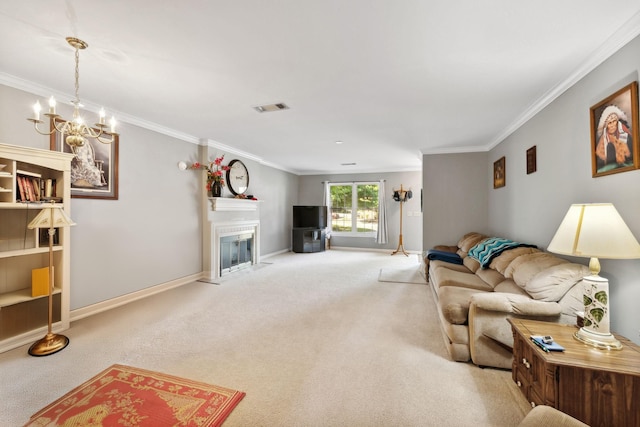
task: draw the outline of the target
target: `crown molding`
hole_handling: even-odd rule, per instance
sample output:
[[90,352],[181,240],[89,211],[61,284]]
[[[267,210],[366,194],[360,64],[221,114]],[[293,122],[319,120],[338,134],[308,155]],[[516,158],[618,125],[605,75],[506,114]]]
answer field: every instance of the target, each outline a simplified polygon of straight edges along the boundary
[[488,144],[485,149],[487,151],[491,150],[542,110],[580,80],[612,56],[632,40],[640,34],[640,11],[634,15],[589,55],[587,60],[562,81],[549,90],[516,119],[512,124],[507,127]]
[[[8,86],[46,98],[54,96],[59,104],[73,106],[70,102],[62,101],[68,99],[73,99],[74,96],[53,89],[6,73],[0,73],[0,83]],[[104,106],[117,118],[118,122],[130,124],[187,142],[195,144],[199,144],[199,138],[140,118],[123,112],[108,108],[108,106]],[[82,110],[90,111],[98,115],[100,110],[103,106],[93,102],[82,99]]]
[[297,175],[301,174],[297,171],[292,170],[281,165],[276,164],[266,161],[260,157],[245,151],[237,149],[233,147],[219,142],[211,139],[200,139],[200,145],[211,147],[228,153],[243,157],[243,158],[254,161],[262,165]]

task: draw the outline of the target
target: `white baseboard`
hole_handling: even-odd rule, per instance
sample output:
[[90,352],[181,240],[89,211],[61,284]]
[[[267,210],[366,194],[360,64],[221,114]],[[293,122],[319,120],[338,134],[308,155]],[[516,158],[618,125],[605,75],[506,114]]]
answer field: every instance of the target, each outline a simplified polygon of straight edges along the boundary
[[203,272],[187,276],[137,291],[104,301],[74,310],[71,310],[70,317],[71,322],[118,307],[137,300],[171,289],[190,283],[194,282],[203,277]]
[[[396,248],[368,248],[358,247],[340,246],[336,246],[332,245],[330,249],[326,249],[327,251],[332,250],[356,251],[369,252],[378,252],[387,253],[391,254]],[[416,254],[420,255],[421,251],[406,250],[407,253],[412,254]]]
[[270,254],[262,255],[261,256],[261,260],[263,260],[266,258],[272,257],[280,254],[290,252],[290,249],[284,249],[279,251],[268,253]]

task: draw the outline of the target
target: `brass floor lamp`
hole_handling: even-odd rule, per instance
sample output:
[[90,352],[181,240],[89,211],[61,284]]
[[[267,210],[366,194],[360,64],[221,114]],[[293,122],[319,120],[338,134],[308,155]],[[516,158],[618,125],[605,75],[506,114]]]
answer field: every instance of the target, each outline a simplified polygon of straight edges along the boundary
[[53,239],[56,232],[56,227],[66,227],[76,225],[67,215],[61,205],[57,206],[53,204],[49,207],[45,207],[41,211],[28,225],[28,229],[43,228],[48,228],[49,243],[49,266],[48,271],[49,275],[48,288],[48,331],[44,338],[37,341],[29,348],[28,353],[33,356],[45,356],[53,354],[63,349],[69,344],[69,340],[66,336],[52,333],[53,307],[54,276],[53,263]]
[[394,190],[393,197],[394,200],[400,203],[400,220],[399,239],[398,248],[390,255],[394,255],[398,253],[403,253],[406,257],[408,254],[405,250],[403,244],[403,203],[412,198],[412,191],[403,189],[402,183],[399,190]]

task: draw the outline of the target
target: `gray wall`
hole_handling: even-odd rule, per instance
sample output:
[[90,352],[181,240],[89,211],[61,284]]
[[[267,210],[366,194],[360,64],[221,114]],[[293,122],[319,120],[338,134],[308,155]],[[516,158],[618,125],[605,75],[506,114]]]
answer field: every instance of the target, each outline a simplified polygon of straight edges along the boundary
[[405,250],[420,252],[422,248],[421,236],[422,232],[421,193],[421,174],[418,170],[413,172],[398,172],[355,174],[311,175],[299,177],[299,188],[298,203],[302,205],[313,205],[322,204],[323,194],[323,186],[322,182],[327,181],[333,182],[374,181],[385,180],[385,188],[387,195],[388,244],[377,244],[375,238],[365,237],[331,237],[331,247],[343,247],[394,250],[398,247],[399,239],[399,225],[400,221],[399,204],[392,199],[393,189],[399,189],[402,183],[404,189],[411,189],[413,193],[413,198],[403,204],[403,245]]
[[[125,123],[119,123],[120,142],[119,163],[119,200],[71,199],[71,216],[77,224],[71,231],[71,309],[77,309],[187,276],[200,273],[202,269],[202,212],[200,208],[202,185],[202,173],[192,170],[180,171],[176,163],[181,160],[192,162],[198,159],[198,145]],[[260,199],[261,240],[261,255],[287,250],[290,245],[290,209],[284,207],[293,205],[298,193],[297,176],[242,157],[250,172],[250,191]],[[26,119],[31,113],[31,107],[38,96],[0,84],[0,143],[49,149],[48,137],[37,134]],[[62,117],[70,117],[71,110],[60,105]],[[225,152],[225,162],[238,157]]]
[[486,182],[488,178],[486,175],[487,153],[466,153],[464,154],[446,154],[428,155],[423,157],[424,218],[423,223],[423,246],[425,250],[439,244],[451,245],[457,243],[459,237],[470,231],[487,232],[488,214]]
[[[589,108],[631,81],[637,81],[640,67],[640,38],[636,38],[576,84],[487,154],[483,174],[469,169],[469,155],[446,155],[448,170],[438,169],[442,174],[439,182],[449,179],[459,182],[464,179],[467,185],[459,185],[464,195],[454,198],[454,206],[465,208],[464,198],[469,197],[475,200],[486,198],[484,224],[470,212],[478,207],[469,201],[466,212],[453,217],[462,221],[462,227],[450,224],[449,193],[436,188],[431,167],[437,167],[442,158],[438,156],[425,156],[423,162],[425,173],[425,194],[441,192],[439,202],[432,205],[435,212],[429,217],[425,217],[425,248],[441,242],[452,243],[466,231],[478,230],[546,247],[556,231],[570,204],[581,202],[612,202],[625,220],[636,237],[640,239],[640,198],[633,189],[640,184],[640,170],[596,178],[592,178]],[[640,260],[601,260],[602,268],[601,275],[610,281],[612,330],[640,344],[640,310],[636,307],[640,297]],[[506,156],[506,187],[493,190],[492,181],[493,161]],[[526,150],[533,146],[537,146],[537,172],[526,175]],[[474,186],[472,180],[484,177],[484,188]],[[572,261],[588,265],[588,259],[573,257]],[[483,196],[474,196],[473,191],[484,192]],[[438,234],[439,240],[432,239],[431,233]],[[446,237],[439,231],[452,233]]]

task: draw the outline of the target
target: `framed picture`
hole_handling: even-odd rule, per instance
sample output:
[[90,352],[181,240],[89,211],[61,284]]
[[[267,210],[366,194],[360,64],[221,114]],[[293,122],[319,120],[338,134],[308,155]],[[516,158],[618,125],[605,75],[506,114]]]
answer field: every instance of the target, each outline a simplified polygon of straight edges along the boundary
[[[69,145],[63,142],[64,135],[59,132],[53,132],[50,141],[50,149],[75,154],[76,156],[71,163],[71,198],[85,198],[118,200],[118,159],[119,135],[105,132],[105,139],[110,140],[113,135],[113,142],[106,144],[99,141],[95,138],[87,138],[84,145],[76,148],[74,152]],[[65,121],[61,119],[55,119],[58,126]],[[93,130],[98,133],[98,129]]]
[[493,172],[494,180],[494,189],[497,188],[504,187],[506,179],[506,164],[505,166],[506,161],[504,156],[497,160],[494,164],[494,174]]
[[536,146],[533,146],[526,151],[527,173],[528,175],[537,171]]
[[592,176],[597,177],[636,169],[640,167],[638,128],[638,82],[633,82],[616,92],[590,108],[591,138]]

